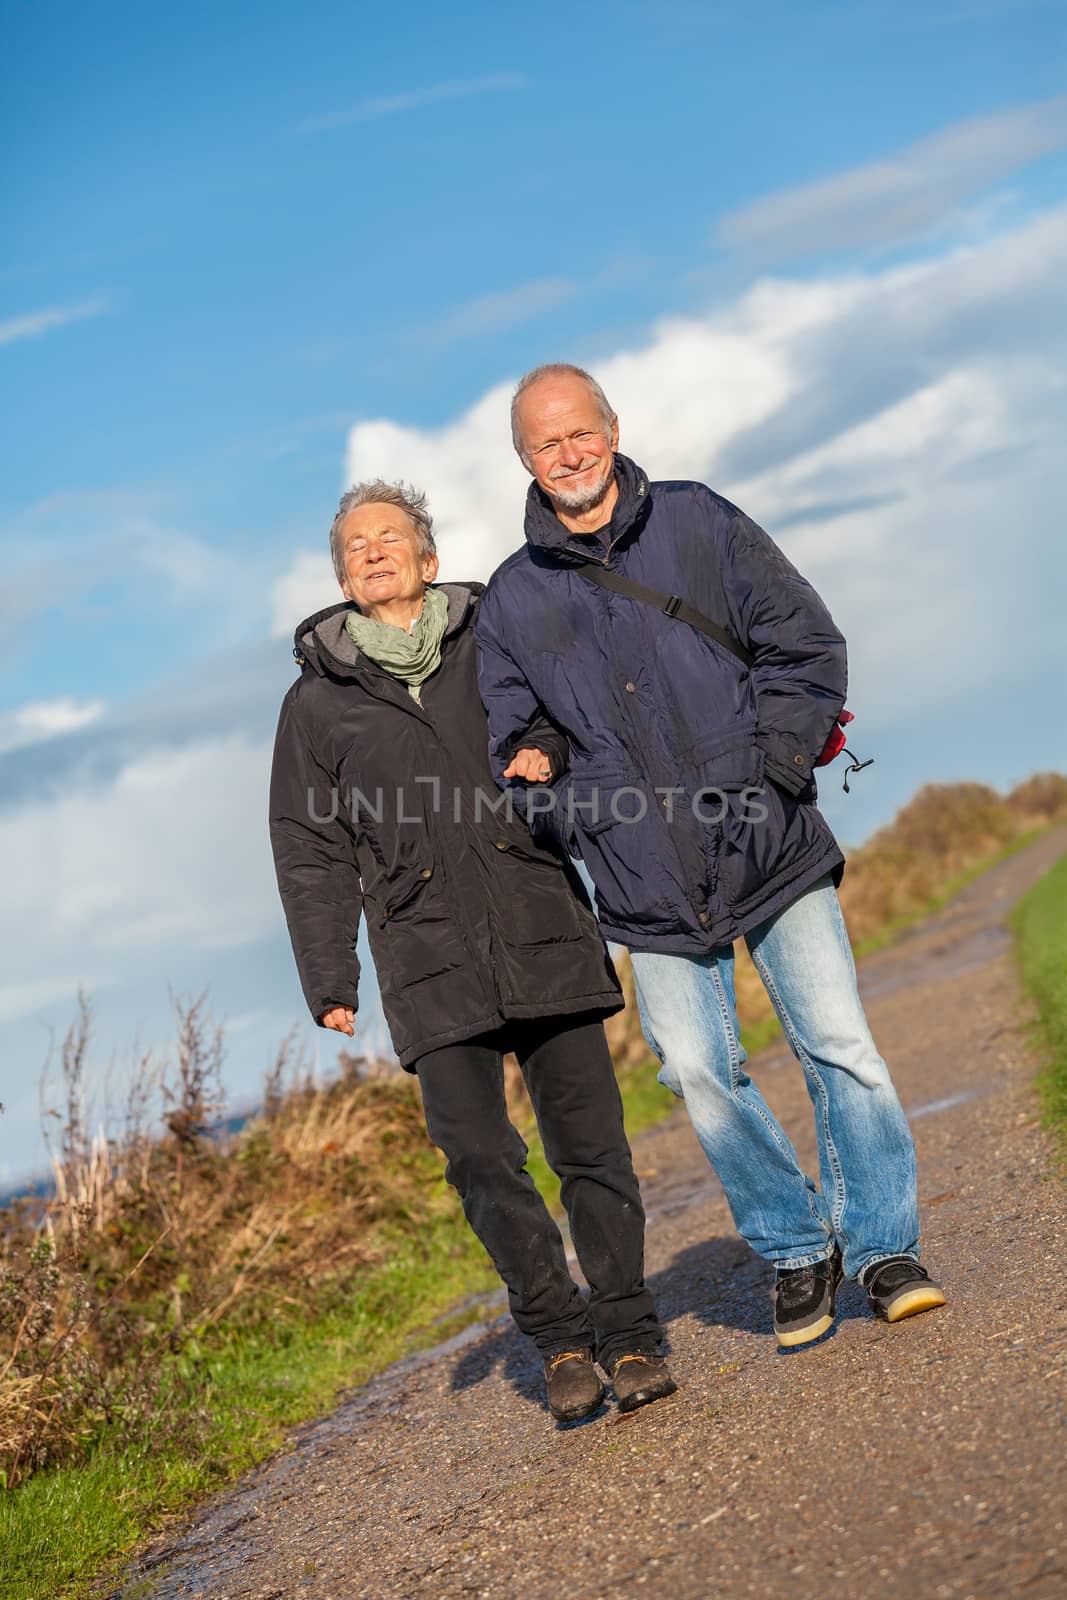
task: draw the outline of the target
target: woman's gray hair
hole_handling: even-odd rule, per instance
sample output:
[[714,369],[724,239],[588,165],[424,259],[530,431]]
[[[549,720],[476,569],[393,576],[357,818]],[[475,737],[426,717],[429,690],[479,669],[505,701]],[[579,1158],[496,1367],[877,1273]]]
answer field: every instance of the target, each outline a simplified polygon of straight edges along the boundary
[[605,433],[609,438],[615,418],[615,414],[602,388],[592,375],[578,366],[568,363],[549,363],[537,367],[526,373],[519,381],[513,395],[511,405],[511,424],[513,445],[527,470],[531,470],[529,459],[524,450],[518,419],[518,403],[522,395],[531,387],[543,378],[568,376],[579,378],[587,384],[596,402]]
[[418,554],[421,559],[437,554],[433,531],[433,520],[427,509],[426,495],[401,481],[394,483],[376,479],[362,482],[354,486],[341,497],[339,508],[330,529],[330,547],[335,573],[340,584],[344,585],[347,580],[341,543],[341,529],[350,512],[366,504],[381,503],[399,508],[412,524],[416,533]]

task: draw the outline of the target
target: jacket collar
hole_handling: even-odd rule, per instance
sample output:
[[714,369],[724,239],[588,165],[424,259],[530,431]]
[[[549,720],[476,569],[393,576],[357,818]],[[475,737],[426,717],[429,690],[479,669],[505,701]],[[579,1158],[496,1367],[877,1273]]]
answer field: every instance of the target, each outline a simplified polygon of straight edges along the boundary
[[[353,677],[361,660],[361,652],[344,625],[347,613],[361,610],[354,602],[344,601],[319,611],[306,619],[296,628],[293,656],[301,666],[308,665],[322,675]],[[474,599],[483,592],[484,585],[474,582],[462,584],[445,583],[432,585],[447,595],[449,608],[444,640],[457,633],[467,624]]]
[[[580,559],[599,558],[587,539],[573,535],[560,521],[550,500],[535,480],[528,489],[525,516],[525,537],[531,546],[566,557],[570,555]],[[649,484],[646,474],[628,457],[616,452],[614,466],[619,492],[606,539],[608,553],[623,538],[640,531],[650,504]]]

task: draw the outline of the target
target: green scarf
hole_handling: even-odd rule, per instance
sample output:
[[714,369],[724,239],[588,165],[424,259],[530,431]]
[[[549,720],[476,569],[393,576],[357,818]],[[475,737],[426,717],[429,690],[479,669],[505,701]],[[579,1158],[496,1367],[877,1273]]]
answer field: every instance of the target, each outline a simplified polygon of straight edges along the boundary
[[421,705],[419,687],[440,665],[442,640],[448,621],[448,598],[442,590],[426,587],[422,608],[408,633],[400,626],[378,621],[357,611],[348,613],[345,622],[346,630],[360,650],[393,676],[406,683],[411,697]]

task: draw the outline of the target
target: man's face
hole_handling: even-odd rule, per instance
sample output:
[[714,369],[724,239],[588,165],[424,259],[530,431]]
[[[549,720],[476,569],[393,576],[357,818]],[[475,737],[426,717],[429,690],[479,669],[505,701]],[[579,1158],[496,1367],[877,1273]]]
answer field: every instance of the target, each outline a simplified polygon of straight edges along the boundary
[[541,488],[560,509],[577,515],[590,511],[604,499],[613,481],[614,453],[618,443],[618,423],[614,419],[608,431],[595,397],[583,379],[569,375],[542,378],[519,397],[517,419],[527,464]]
[[375,608],[394,601],[418,603],[426,585],[436,577],[439,563],[436,556],[419,556],[417,531],[402,509],[386,503],[368,503],[351,510],[342,525],[340,541],[346,580],[342,587],[344,593],[364,611],[373,614]]

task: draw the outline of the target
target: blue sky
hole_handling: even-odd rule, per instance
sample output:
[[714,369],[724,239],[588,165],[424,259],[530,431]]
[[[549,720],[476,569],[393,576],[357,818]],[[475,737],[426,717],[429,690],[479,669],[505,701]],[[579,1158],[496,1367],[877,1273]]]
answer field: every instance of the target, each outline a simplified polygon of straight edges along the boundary
[[276,902],[263,826],[263,790],[276,705],[292,673],[285,634],[306,610],[333,600],[324,535],[346,475],[378,470],[425,483],[438,514],[445,576],[484,576],[519,540],[522,478],[507,449],[506,384],[540,359],[577,358],[608,379],[628,447],[654,476],[698,475],[739,500],[816,580],[851,641],[858,743],[879,755],[853,802],[827,788],[826,809],[847,843],[859,842],[926,779],[983,778],[1001,785],[1065,760],[1057,586],[1063,586],[1063,494],[1055,454],[1063,429],[1067,8],[1062,3],[622,4],[612,9],[322,5],[6,5],[0,122],[7,151],[0,298],[0,369],[7,399],[0,482],[4,639],[0,654],[0,850],[4,857],[6,974],[0,982],[0,1183],[38,1162],[35,1074],[81,980],[96,996],[98,1059],[122,1061],[133,1038],[165,1040],[169,986],[209,996],[231,1026],[230,1089],[249,1094],[273,1044],[294,1021],[311,1044]]

